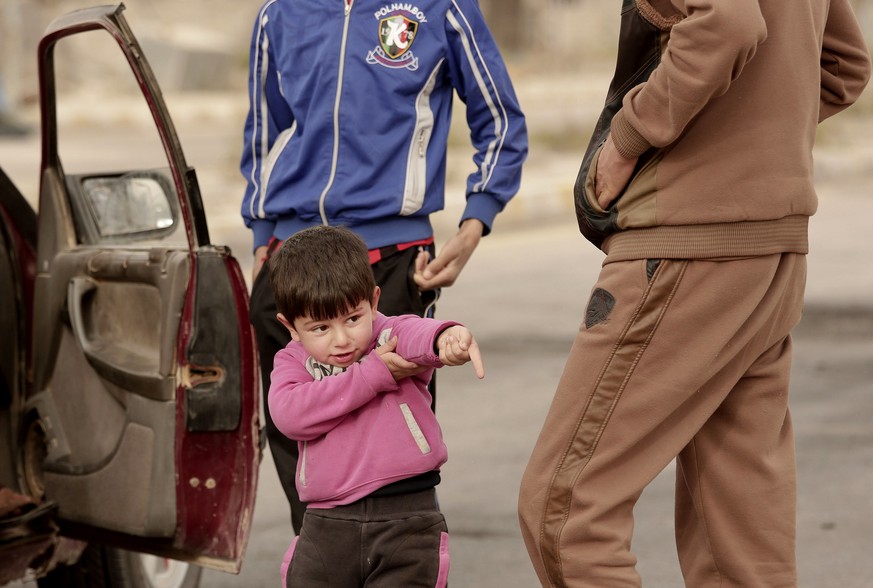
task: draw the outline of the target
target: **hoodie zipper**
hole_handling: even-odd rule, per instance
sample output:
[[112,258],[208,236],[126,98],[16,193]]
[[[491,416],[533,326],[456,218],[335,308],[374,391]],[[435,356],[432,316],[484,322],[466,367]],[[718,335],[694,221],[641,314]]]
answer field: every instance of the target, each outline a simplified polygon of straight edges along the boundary
[[334,130],[334,140],[332,156],[331,170],[328,182],[320,196],[319,201],[319,210],[322,222],[325,226],[329,224],[325,207],[325,203],[326,197],[331,188],[336,176],[339,144],[339,113],[344,72],[344,66],[351,10],[355,0],[344,0],[344,21],[342,38],[340,52],[336,93],[333,116]]

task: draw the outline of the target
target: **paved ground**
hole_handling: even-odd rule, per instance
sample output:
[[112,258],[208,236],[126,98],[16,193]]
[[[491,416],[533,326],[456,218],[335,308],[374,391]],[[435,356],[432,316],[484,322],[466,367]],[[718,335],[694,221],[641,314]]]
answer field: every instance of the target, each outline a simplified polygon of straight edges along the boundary
[[[474,328],[485,354],[487,377],[479,383],[463,368],[440,371],[439,413],[451,454],[439,492],[452,535],[452,586],[484,588],[530,588],[537,585],[522,546],[515,515],[517,485],[548,405],[581,316],[589,287],[597,271],[597,255],[585,250],[569,222],[498,234],[484,243],[459,283],[444,295],[438,314],[463,320]],[[869,588],[873,562],[866,555],[873,546],[873,524],[870,491],[873,486],[873,338],[873,314],[828,307],[810,312],[797,332],[792,405],[796,425],[800,476],[799,517],[799,550],[801,586],[812,588]],[[634,546],[646,587],[670,588],[682,585],[672,538],[672,488],[674,471],[671,466],[647,489],[637,508],[637,529]],[[271,463],[264,463],[249,553],[240,577],[208,572],[208,585],[223,588],[272,585],[276,563],[288,539],[286,511]]]
[[[439,412],[451,453],[439,494],[453,535],[453,587],[522,588],[536,585],[517,531],[515,504],[518,481],[547,407],[602,257],[575,232],[569,194],[586,137],[582,131],[591,112],[572,106],[599,94],[603,79],[584,83],[551,79],[533,79],[518,86],[523,103],[530,104],[530,124],[534,139],[522,191],[499,220],[494,234],[483,242],[460,281],[444,295],[438,313],[470,323],[480,340],[486,356],[487,379],[480,383],[463,368],[441,371]],[[822,206],[812,223],[807,315],[797,332],[793,401],[800,468],[799,551],[802,585],[811,588],[870,588],[873,571],[873,416],[873,200],[873,147],[870,119],[853,118],[824,128],[816,162]],[[241,181],[236,171],[243,106],[236,95],[182,95],[167,97],[190,163],[198,169],[213,241],[231,245],[248,274],[250,242],[237,217]],[[100,116],[85,115],[87,105],[78,100],[69,108],[77,122],[65,136],[66,162],[94,170],[113,170],[141,154],[144,128],[124,104],[100,104]],[[275,570],[288,539],[287,513],[271,463],[264,461],[252,535],[241,577],[207,571],[203,586],[275,586]],[[669,468],[647,490],[637,510],[638,522],[634,545],[647,586],[668,588],[680,585],[672,539],[672,472]],[[33,202],[38,186],[39,140],[35,135],[20,140],[0,139],[0,163]],[[448,235],[457,219],[464,172],[470,157],[458,146],[450,163],[450,204],[438,223],[438,241]]]

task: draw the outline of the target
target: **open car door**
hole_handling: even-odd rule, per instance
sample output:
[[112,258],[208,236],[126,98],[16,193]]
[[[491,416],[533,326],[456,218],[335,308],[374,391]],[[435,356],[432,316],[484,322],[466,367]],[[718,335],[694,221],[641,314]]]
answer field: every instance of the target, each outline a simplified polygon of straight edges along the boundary
[[[26,404],[28,436],[44,438],[45,453],[24,466],[27,484],[57,504],[63,534],[234,572],[239,570],[251,524],[259,459],[256,352],[249,322],[247,289],[237,262],[226,248],[211,245],[196,176],[187,163],[154,75],[122,13],[124,4],[80,10],[51,23],[39,46],[43,146],[34,304],[32,387]],[[66,174],[59,150],[57,60],[60,41],[84,34],[110,37],[128,63],[155,125],[163,159],[158,167]]]

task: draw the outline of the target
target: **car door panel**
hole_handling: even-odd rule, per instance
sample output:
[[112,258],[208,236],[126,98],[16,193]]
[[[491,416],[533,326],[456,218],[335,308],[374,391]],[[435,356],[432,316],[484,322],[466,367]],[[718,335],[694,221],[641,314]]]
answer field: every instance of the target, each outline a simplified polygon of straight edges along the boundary
[[144,251],[79,250],[75,253],[63,254],[55,258],[52,274],[53,283],[47,289],[60,295],[66,294],[64,303],[65,319],[89,363],[103,378],[133,393],[157,400],[172,400],[175,396],[175,383],[172,375],[179,318],[181,314],[190,270],[190,261],[187,252],[155,249]]
[[48,293],[42,308],[55,310],[59,344],[48,385],[30,404],[53,424],[46,432],[51,449],[43,468],[46,494],[59,504],[60,515],[65,519],[124,533],[154,537],[170,537],[176,528],[174,462],[177,332],[190,272],[189,252],[166,250],[109,250],[87,247],[55,255],[50,274],[38,276],[37,291]]

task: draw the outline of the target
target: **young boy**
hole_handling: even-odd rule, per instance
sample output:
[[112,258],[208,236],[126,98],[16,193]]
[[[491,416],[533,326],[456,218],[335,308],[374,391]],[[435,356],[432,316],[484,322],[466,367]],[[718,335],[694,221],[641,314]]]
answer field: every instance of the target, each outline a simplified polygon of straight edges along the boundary
[[287,587],[328,588],[370,585],[416,587],[445,586],[448,572],[448,537],[444,518],[437,508],[434,487],[448,455],[426,386],[435,368],[472,362],[479,379],[485,375],[477,344],[469,331],[457,323],[410,316],[387,317],[377,312],[380,290],[375,284],[364,242],[348,229],[320,225],[300,232],[289,238],[270,260],[270,278],[279,311],[277,318],[288,330],[293,340],[275,356],[268,401],[276,427],[299,445],[296,485],[301,499],[308,505],[300,534],[293,540],[282,564],[283,581]]

